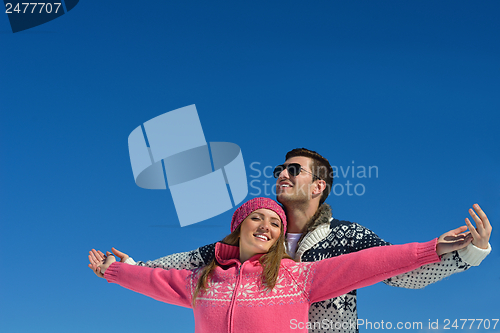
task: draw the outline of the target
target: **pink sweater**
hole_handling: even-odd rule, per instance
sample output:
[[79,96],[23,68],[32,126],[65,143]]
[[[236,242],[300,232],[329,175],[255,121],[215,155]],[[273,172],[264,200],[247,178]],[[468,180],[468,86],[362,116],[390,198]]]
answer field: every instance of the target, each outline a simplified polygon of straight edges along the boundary
[[[235,332],[240,333],[251,332],[268,333],[287,332],[308,332],[297,328],[307,323],[310,303],[326,300],[412,270],[422,265],[441,261],[435,250],[436,240],[430,242],[369,248],[361,251],[315,262],[298,263],[288,259],[282,260],[279,276],[275,288],[270,291],[264,288],[261,283],[262,268],[258,260],[263,254],[256,255],[241,264],[239,260],[239,248],[219,243],[216,246],[216,259],[225,267],[217,267],[210,280],[208,289],[198,295],[194,310],[195,322],[195,332]],[[131,265],[115,262],[106,271],[104,277],[109,281],[164,302],[191,308],[193,294],[200,270],[168,270]]]

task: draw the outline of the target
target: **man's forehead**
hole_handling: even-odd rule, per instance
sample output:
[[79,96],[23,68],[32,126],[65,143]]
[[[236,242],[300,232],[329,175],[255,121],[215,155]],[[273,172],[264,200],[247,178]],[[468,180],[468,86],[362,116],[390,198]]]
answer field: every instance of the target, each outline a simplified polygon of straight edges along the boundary
[[310,160],[312,160],[308,157],[302,156],[296,156],[286,160],[284,164],[297,163],[301,164],[303,166],[310,166]]

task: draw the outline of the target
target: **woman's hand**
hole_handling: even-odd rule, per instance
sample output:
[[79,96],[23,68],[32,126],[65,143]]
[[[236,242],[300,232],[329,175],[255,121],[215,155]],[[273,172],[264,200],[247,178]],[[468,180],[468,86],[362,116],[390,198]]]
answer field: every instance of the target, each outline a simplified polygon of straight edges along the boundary
[[464,232],[467,230],[467,226],[462,226],[458,228],[447,232],[439,237],[436,246],[436,253],[440,256],[446,253],[452,252],[458,250],[467,246],[472,242],[473,238],[470,232]]
[[[105,276],[101,273],[100,266],[106,263],[106,258],[113,257],[113,260],[115,260],[114,256],[120,258],[120,262],[123,262],[129,258],[128,255],[121,252],[114,248],[112,248],[112,252],[107,251],[106,256],[103,252],[92,249],[89,253],[89,263],[88,267],[93,270],[95,274],[99,277],[103,278]],[[109,267],[110,263],[109,265],[105,268]]]

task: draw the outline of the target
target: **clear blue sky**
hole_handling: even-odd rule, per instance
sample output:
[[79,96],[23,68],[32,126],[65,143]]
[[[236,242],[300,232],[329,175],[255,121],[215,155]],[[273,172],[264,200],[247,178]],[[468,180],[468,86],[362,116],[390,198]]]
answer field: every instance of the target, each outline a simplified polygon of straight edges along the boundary
[[[257,195],[274,196],[264,182],[273,183],[273,179],[258,176],[255,170],[282,163],[287,150],[301,146],[320,152],[339,168],[376,166],[379,172],[370,178],[340,177],[335,182],[346,187],[328,198],[336,218],[359,222],[393,243],[428,240],[463,224],[468,208],[478,202],[493,222],[492,254],[478,267],[417,291],[389,287],[381,284],[359,291],[358,317],[375,322],[424,322],[472,318],[499,319],[500,280],[498,227],[500,223],[500,79],[500,1],[190,1],[148,2],[116,1],[82,1],[69,13],[36,28],[13,34],[6,14],[0,14],[0,151],[2,158],[0,178],[0,247],[3,264],[0,280],[0,312],[2,332],[194,332],[192,310],[166,305],[96,278],[87,267],[87,253],[92,247],[107,250],[113,246],[142,261],[198,247],[218,240],[228,233],[231,211],[190,227],[180,228],[169,191],[144,190],[135,185],[128,155],[127,136],[138,125],[162,113],[196,103],[207,141],[228,141],[240,145],[250,181],[256,179],[247,199]],[[358,194],[347,195],[347,181],[358,186]]]

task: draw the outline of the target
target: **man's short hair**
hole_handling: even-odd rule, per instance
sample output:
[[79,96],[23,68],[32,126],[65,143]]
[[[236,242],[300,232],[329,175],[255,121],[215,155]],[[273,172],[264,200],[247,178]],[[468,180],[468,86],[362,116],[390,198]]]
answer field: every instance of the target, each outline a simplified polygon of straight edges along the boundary
[[320,201],[320,206],[325,201],[329,194],[331,190],[333,183],[333,170],[328,160],[321,155],[314,151],[303,148],[295,148],[287,153],[285,159],[286,160],[293,157],[297,157],[301,156],[310,158],[312,162],[311,165],[311,170],[313,173],[315,175],[326,182],[326,187],[321,196]]

